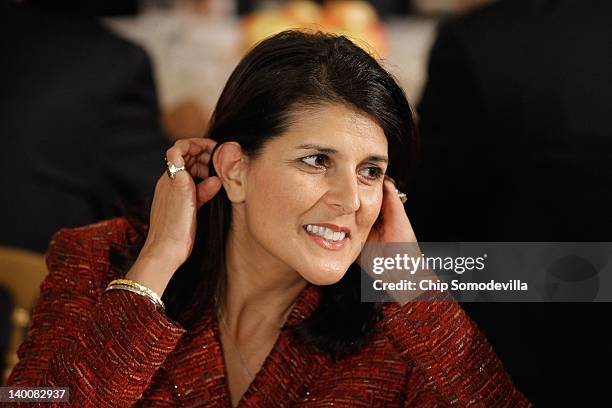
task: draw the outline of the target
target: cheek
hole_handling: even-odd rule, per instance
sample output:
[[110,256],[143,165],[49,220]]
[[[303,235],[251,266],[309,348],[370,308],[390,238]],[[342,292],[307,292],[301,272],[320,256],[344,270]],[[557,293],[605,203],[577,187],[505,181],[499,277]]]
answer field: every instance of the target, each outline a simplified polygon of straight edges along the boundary
[[262,228],[267,228],[271,230],[285,230],[289,227],[297,227],[300,222],[304,221],[301,217],[312,207],[317,200],[318,192],[316,186],[303,177],[297,177],[286,172],[280,177],[272,172],[258,173],[253,179],[249,180],[250,190],[247,197],[247,208],[251,216],[255,218]]
[[380,212],[382,205],[382,191],[377,191],[370,194],[364,194],[361,199],[361,212],[358,221],[360,227],[365,228],[369,233],[369,230],[376,221]]

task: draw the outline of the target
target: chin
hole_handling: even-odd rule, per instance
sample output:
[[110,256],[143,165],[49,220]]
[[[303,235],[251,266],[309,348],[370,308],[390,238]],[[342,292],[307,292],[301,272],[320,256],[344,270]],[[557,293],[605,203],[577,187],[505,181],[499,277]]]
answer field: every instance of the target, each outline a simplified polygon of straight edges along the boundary
[[321,267],[318,271],[306,271],[303,273],[300,272],[301,277],[312,284],[320,286],[331,285],[336,283],[342,279],[346,273],[349,268],[345,268],[341,270],[334,269],[330,270]]

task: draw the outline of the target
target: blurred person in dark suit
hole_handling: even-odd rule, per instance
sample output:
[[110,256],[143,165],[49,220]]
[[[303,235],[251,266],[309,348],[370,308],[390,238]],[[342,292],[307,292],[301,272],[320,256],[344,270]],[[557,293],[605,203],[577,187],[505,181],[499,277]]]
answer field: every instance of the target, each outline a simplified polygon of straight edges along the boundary
[[[612,241],[612,123],[609,112],[612,95],[612,2],[604,0],[575,1],[567,0],[513,0],[499,2],[442,24],[430,56],[427,84],[419,107],[422,144],[420,168],[407,207],[420,241]],[[610,342],[604,331],[610,312],[609,304],[576,303],[518,304],[483,303],[463,305],[490,339],[516,384],[536,406],[594,406],[608,399]]]
[[[152,194],[159,171],[163,166],[163,156],[169,144],[159,125],[158,105],[149,58],[142,49],[112,34],[94,18],[97,11],[108,9],[108,5],[101,2],[76,2],[69,0],[54,2],[40,7],[16,5],[4,2],[0,16],[0,48],[3,60],[0,66],[0,134],[2,145],[0,156],[0,181],[3,187],[3,199],[0,205],[0,245],[9,245],[44,252],[52,233],[62,227],[78,226],[119,215],[123,207],[137,203],[143,195]],[[132,2],[126,2],[121,6],[130,8]]]

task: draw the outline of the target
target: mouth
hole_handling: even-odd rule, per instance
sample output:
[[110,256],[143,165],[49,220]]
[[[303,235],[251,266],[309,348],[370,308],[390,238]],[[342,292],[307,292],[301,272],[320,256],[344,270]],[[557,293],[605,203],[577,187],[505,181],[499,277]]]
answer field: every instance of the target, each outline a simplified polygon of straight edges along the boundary
[[307,224],[302,227],[310,239],[311,239],[321,247],[330,250],[340,250],[350,241],[350,230],[347,228],[341,228],[336,226],[332,226],[333,228],[320,224]]

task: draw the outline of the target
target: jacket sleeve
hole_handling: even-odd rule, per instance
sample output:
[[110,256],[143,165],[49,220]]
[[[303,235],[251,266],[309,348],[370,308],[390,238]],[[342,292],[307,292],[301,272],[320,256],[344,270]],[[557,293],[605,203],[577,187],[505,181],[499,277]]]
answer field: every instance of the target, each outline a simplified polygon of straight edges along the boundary
[[[177,344],[185,329],[156,310],[152,303],[143,296],[123,290],[104,291],[105,287],[99,276],[109,276],[98,268],[108,268],[108,262],[101,262],[103,252],[98,247],[103,240],[98,237],[84,236],[76,230],[62,229],[53,236],[46,260],[49,272],[40,287],[40,294],[33,311],[32,322],[26,339],[18,349],[19,361],[8,378],[7,387],[69,387],[70,407],[131,407],[143,394],[155,373]],[[65,403],[24,403],[23,406],[66,407]]]
[[504,369],[501,362],[483,334],[448,291],[429,291],[422,294],[413,301],[396,307],[386,315],[381,323],[386,336],[400,354],[413,369],[408,379],[406,394],[405,407],[428,407],[437,404],[447,407],[528,407],[532,406],[522,393],[515,388],[509,376]]

